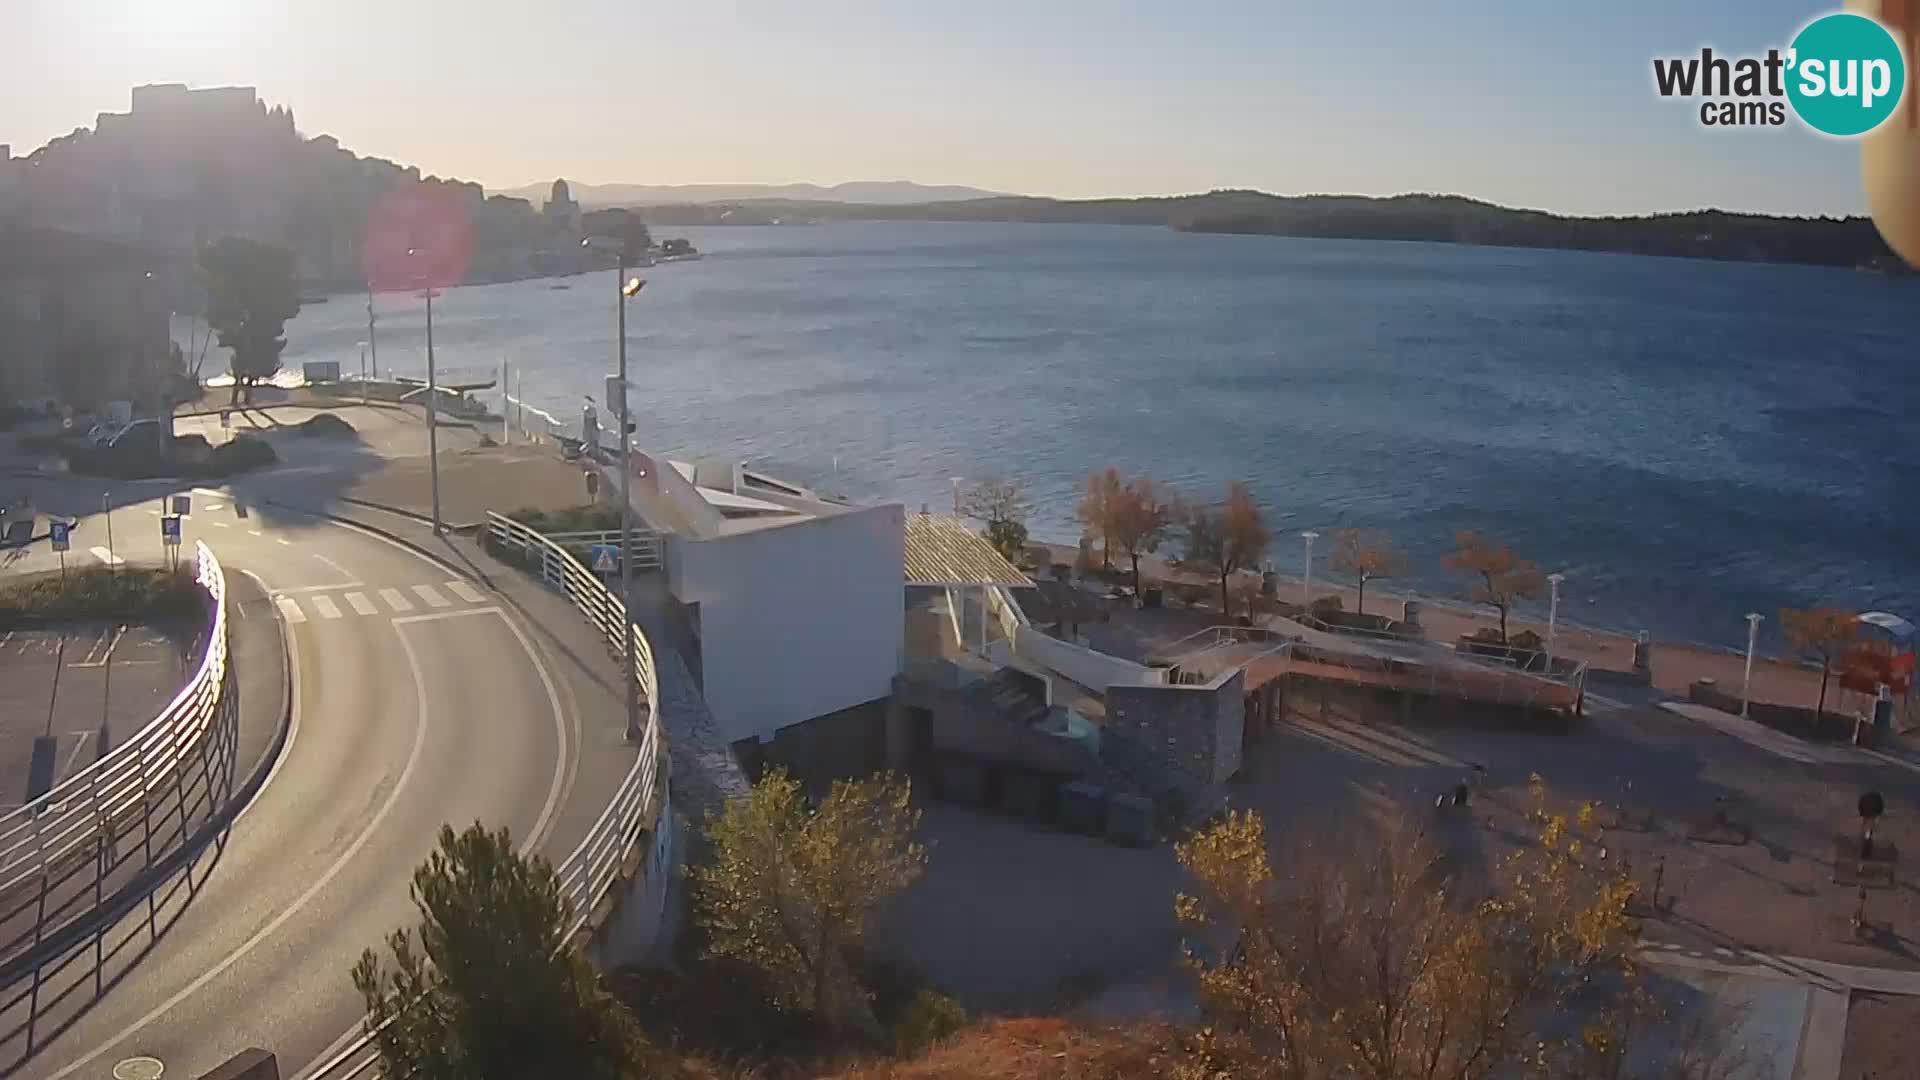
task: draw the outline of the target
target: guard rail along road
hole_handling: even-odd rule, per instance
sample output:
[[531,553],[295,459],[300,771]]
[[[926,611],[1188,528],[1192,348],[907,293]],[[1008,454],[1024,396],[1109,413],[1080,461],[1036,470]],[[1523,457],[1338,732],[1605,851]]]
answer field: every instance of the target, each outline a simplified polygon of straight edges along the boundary
[[[554,869],[575,916],[569,937],[578,943],[583,933],[591,934],[610,912],[613,890],[634,863],[640,838],[657,825],[667,809],[669,792],[665,771],[666,749],[658,711],[658,687],[651,647],[644,633],[628,619],[624,606],[577,557],[549,537],[501,515],[488,512],[485,535],[498,552],[517,554],[528,569],[538,573],[548,586],[566,597],[602,635],[616,660],[625,653],[621,633],[631,634],[635,671],[646,716],[637,759],[586,836]],[[378,1063],[369,1033],[363,1033],[338,1054],[302,1076],[307,1080],[340,1080],[373,1075]]]
[[190,679],[165,708],[133,736],[90,765],[59,783],[44,795],[0,817],[0,925],[8,929],[1,957],[11,967],[41,965],[47,948],[59,946],[58,931],[95,914],[110,897],[177,851],[221,808],[220,786],[232,781],[225,762],[215,760],[216,752],[232,754],[237,716],[229,661],[227,595],[224,571],[206,543],[195,544],[195,580],[208,593],[211,616],[203,654]]

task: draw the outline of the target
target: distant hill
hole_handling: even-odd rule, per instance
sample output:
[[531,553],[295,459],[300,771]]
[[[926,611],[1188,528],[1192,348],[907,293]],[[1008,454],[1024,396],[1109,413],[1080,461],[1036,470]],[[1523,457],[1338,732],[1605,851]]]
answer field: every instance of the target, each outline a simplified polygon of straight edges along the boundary
[[[995,197],[998,193],[957,185],[924,185],[908,181],[855,181],[828,186],[805,183],[772,185],[740,184],[645,185],[572,183],[572,196],[584,206],[595,207],[649,205],[680,205],[759,200],[815,201],[885,205],[921,204]],[[530,200],[538,206],[546,200],[551,182],[509,190],[505,194]]]
[[916,220],[1157,225],[1183,231],[1351,239],[1399,240],[1500,246],[1554,248],[1751,261],[1794,262],[1894,270],[1903,268],[1867,217],[1796,218],[1707,210],[1627,217],[1574,217],[1510,208],[1454,195],[1413,194],[1385,197],[1328,195],[1278,196],[1255,191],[1226,190],[1186,196],[1074,200],[1010,196],[906,205],[756,200],[725,203],[640,206],[643,219],[654,225],[795,223],[843,220]]

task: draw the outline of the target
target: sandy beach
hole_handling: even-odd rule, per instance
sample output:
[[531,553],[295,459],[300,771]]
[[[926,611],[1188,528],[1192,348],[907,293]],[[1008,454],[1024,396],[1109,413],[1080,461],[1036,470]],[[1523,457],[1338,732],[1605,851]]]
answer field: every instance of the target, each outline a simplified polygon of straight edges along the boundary
[[[1694,680],[1709,678],[1736,694],[1743,678],[1744,656],[1738,652],[1654,641],[1652,675],[1654,688],[1682,697]],[[1754,700],[1813,708],[1819,699],[1819,669],[1776,657],[1756,656],[1750,692]],[[1633,639],[1630,635],[1596,630],[1560,621],[1556,627],[1554,653],[1587,661],[1591,668],[1624,673],[1632,668]],[[1430,641],[1448,642],[1499,623],[1491,608],[1466,601],[1464,581],[1460,596],[1451,597],[1422,593],[1412,595],[1424,605],[1421,620]],[[1391,581],[1376,581],[1367,588],[1366,611],[1398,617],[1410,593],[1394,587]],[[1201,583],[1217,588],[1217,579],[1176,569],[1167,559],[1158,556],[1141,559],[1142,574],[1151,580]],[[1836,679],[1828,684],[1827,712],[1849,716],[1868,707],[1866,696],[1840,689]],[[1315,573],[1313,596],[1339,595],[1346,610],[1358,610],[1358,590],[1337,578],[1328,580]],[[1546,621],[1516,614],[1509,618],[1509,634],[1529,629],[1545,637]],[[1031,546],[1048,550],[1052,561],[1071,564],[1079,553],[1073,545],[1036,543]],[[1296,600],[1302,596],[1300,578],[1276,574],[1280,596]],[[1257,581],[1257,574],[1245,573],[1242,580]],[[1605,694],[1605,686],[1593,686],[1594,691]],[[1124,560],[1116,557],[1115,566],[1125,566]]]

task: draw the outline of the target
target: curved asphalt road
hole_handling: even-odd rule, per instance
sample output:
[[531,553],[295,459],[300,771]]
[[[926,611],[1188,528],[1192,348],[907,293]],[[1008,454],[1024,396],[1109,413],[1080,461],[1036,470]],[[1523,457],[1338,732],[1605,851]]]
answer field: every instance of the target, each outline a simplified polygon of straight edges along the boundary
[[[569,694],[533,637],[498,599],[416,552],[345,526],[299,517],[237,516],[231,503],[198,495],[186,534],[207,540],[231,572],[252,570],[278,595],[294,644],[295,728],[275,771],[216,851],[210,850],[170,899],[123,919],[106,938],[102,963],[85,956],[49,981],[32,1008],[33,1050],[23,1064],[24,1037],[1,1048],[0,1073],[45,1078],[110,1076],[114,1063],[139,1054],[159,1058],[170,1076],[196,1076],[251,1045],[278,1053],[283,1077],[295,1075],[356,1024],[363,1011],[346,974],[361,950],[415,919],[407,891],[410,872],[432,848],[440,825],[480,819],[558,860],[579,838],[549,835],[572,781],[580,740]],[[120,552],[136,558],[157,556],[158,526],[151,502],[114,513]],[[74,556],[105,540],[101,523],[91,518],[74,531]],[[28,1017],[8,1014],[0,1022],[15,1031]]]

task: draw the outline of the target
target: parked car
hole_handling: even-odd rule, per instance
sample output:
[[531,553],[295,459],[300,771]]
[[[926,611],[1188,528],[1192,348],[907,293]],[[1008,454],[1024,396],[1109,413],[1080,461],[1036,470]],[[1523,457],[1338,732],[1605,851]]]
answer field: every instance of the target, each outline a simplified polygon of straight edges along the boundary
[[147,418],[132,421],[115,433],[105,445],[118,453],[147,453],[158,454],[161,449],[161,430],[157,418]]
[[95,446],[104,446],[109,444],[126,426],[109,420],[92,425],[87,434],[88,443]]

